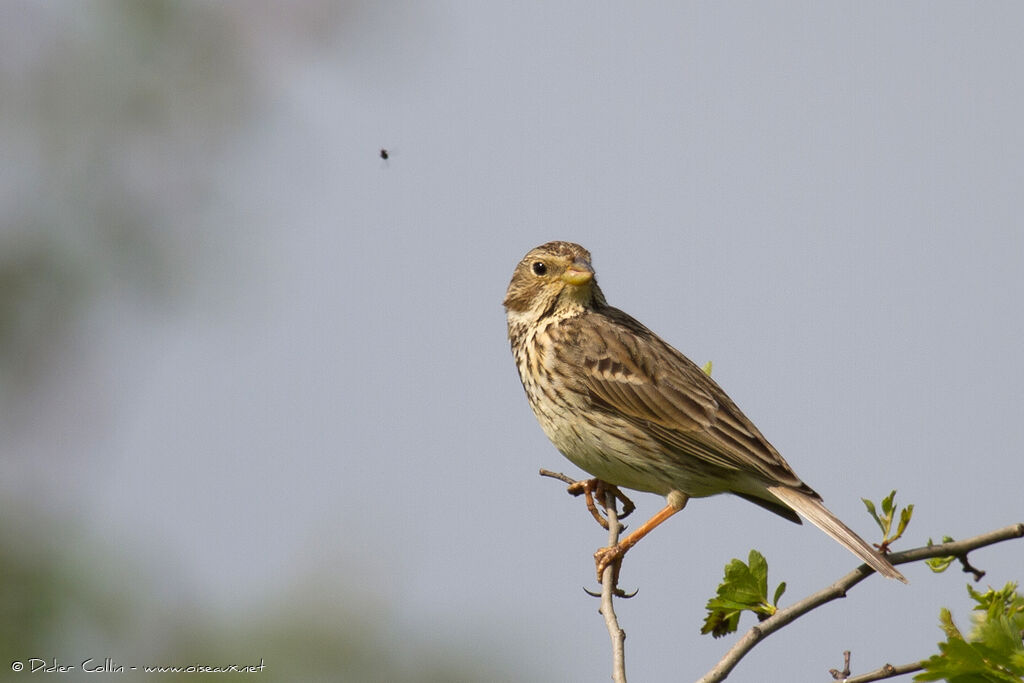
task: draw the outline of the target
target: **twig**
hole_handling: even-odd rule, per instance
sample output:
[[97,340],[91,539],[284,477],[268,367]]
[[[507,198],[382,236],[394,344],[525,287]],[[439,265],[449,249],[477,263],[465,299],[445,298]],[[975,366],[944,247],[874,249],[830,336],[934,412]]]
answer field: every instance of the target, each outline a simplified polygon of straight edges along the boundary
[[[619,625],[614,611],[613,600],[616,595],[628,598],[633,595],[624,594],[617,588],[617,580],[622,558],[606,566],[602,575],[601,606],[598,611],[603,615],[612,643],[613,667],[612,676],[614,683],[626,683],[624,647],[625,633]],[[575,496],[585,493],[588,500],[588,507],[597,521],[609,531],[608,547],[615,547],[619,541],[619,534],[625,528],[618,522],[619,516],[616,509],[616,501],[622,499],[624,507],[623,516],[629,514],[636,506],[615,487],[605,484],[599,489],[604,498],[605,516],[603,520],[592,506],[590,489],[581,486],[584,482],[575,480],[562,473],[558,473],[542,468],[539,473],[542,476],[557,479],[569,485],[569,493]],[[596,593],[583,589],[589,594],[597,597]]]
[[[613,600],[616,589],[617,562],[613,562],[605,568],[602,577],[601,606],[599,610],[603,616],[611,639],[613,659],[613,667],[612,678],[615,683],[626,683],[624,647],[625,633],[619,626],[613,605]],[[620,528],[616,508],[616,497],[612,491],[606,490],[604,494],[604,500],[609,530],[609,548],[617,545]]]
[[918,662],[897,666],[886,664],[874,671],[859,675],[851,678],[850,664],[851,652],[848,650],[843,652],[844,658],[844,669],[840,671],[832,668],[829,672],[833,679],[846,683],[868,683],[909,673],[923,669],[922,663]]
[[541,476],[558,479],[569,485],[577,484],[577,481],[568,476],[563,473],[558,473],[542,468],[538,471]]
[[844,660],[844,667],[842,671],[831,669],[829,672],[833,679],[834,680],[843,680],[849,677],[850,673],[850,667],[851,651],[847,650],[843,652]]
[[[779,611],[764,621],[754,625],[698,683],[714,683],[724,680],[741,659],[764,638],[816,608],[833,600],[844,597],[849,589],[874,573],[865,563],[829,586]],[[889,555],[888,559],[895,565],[935,557],[961,556],[970,551],[1007,540],[1024,536],[1024,522],[960,541],[921,547]]]
[[965,554],[957,557],[962,566],[962,572],[973,574],[975,583],[979,581],[985,576],[986,572],[973,567]]
[[851,678],[843,679],[842,683],[868,683],[922,670],[924,666],[919,662],[895,666],[890,664],[886,664],[875,671],[859,675]]

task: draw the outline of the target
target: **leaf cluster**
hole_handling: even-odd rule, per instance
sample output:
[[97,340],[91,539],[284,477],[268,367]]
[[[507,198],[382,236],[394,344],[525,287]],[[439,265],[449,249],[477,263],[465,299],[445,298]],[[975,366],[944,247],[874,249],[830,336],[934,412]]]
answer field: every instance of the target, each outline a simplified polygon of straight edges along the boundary
[[881,502],[882,514],[878,513],[875,504],[867,498],[861,498],[869,513],[876,522],[883,533],[883,539],[879,547],[882,552],[886,552],[891,544],[901,537],[909,524],[914,508],[913,503],[899,510],[898,521],[894,532],[893,524],[896,519],[896,509],[895,498],[896,490],[892,490]]
[[767,563],[764,557],[756,550],[750,550],[747,564],[738,559],[733,559],[725,566],[723,582],[718,586],[716,596],[710,599],[706,606],[708,613],[701,629],[702,634],[710,633],[716,638],[737,631],[740,615],[744,610],[753,612],[761,621],[776,613],[778,601],[786,589],[785,581],[778,585],[770,602],[768,598]]
[[966,638],[953,621],[950,611],[943,607],[940,613],[940,625],[946,635],[946,640],[938,644],[940,653],[923,661],[924,671],[914,678],[920,681],[947,681],[951,683],[1020,683],[1024,678],[1024,598],[1017,591],[1017,584],[1009,583],[1001,590],[988,589],[984,594],[967,586],[968,593],[975,602],[974,625]]

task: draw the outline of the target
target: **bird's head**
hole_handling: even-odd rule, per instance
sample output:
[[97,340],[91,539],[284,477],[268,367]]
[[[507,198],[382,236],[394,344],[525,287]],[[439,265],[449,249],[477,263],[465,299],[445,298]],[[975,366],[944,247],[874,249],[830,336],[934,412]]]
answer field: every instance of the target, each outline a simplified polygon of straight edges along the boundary
[[553,314],[565,314],[603,304],[604,298],[597,284],[589,252],[578,244],[559,241],[553,241],[531,250],[517,265],[509,285],[503,302],[510,319],[514,316],[534,321]]

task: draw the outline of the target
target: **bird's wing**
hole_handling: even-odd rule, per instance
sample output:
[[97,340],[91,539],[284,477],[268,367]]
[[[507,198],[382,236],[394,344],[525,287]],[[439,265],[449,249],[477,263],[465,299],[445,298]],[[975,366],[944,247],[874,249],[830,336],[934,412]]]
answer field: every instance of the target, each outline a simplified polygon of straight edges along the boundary
[[816,496],[795,474],[789,466],[718,385],[700,368],[637,321],[621,311],[608,308],[601,312],[603,324],[597,325],[586,316],[579,319],[576,343],[569,346],[577,367],[583,371],[581,381],[595,404],[629,419],[680,455],[699,458],[724,469],[759,475],[767,481],[803,489]]

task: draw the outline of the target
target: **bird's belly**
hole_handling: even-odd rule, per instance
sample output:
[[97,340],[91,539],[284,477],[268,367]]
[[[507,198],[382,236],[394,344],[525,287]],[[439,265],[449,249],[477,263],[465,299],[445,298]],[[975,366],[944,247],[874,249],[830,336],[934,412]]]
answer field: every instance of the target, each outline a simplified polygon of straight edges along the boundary
[[620,487],[667,496],[671,491],[679,491],[691,497],[703,497],[730,490],[728,484],[719,477],[714,476],[691,457],[665,452],[663,446],[629,424],[622,423],[609,430],[607,425],[597,428],[578,418],[552,421],[541,419],[542,428],[559,451],[574,464],[595,477]]

